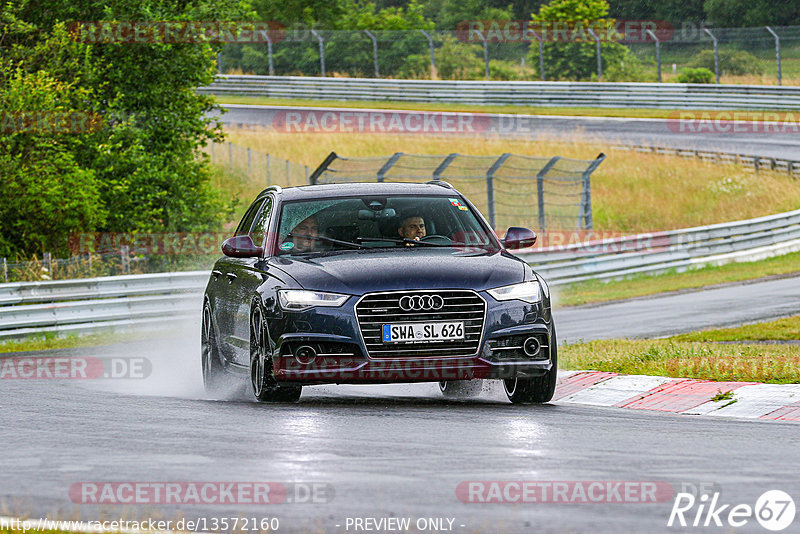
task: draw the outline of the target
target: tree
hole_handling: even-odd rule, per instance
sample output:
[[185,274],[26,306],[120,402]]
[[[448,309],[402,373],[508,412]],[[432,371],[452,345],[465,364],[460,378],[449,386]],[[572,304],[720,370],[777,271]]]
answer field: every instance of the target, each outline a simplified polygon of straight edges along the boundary
[[[619,36],[613,31],[615,21],[607,17],[609,6],[607,0],[553,0],[548,4],[541,7],[538,13],[532,15],[533,22],[542,24],[549,29],[554,22],[562,21],[570,24],[570,30],[561,34],[561,39],[556,42],[547,42],[544,46],[544,61],[547,74],[549,78],[572,80],[590,79],[597,71],[596,48],[595,40],[588,31],[589,27],[602,38],[601,49],[603,65],[620,77],[624,70],[640,71],[640,62],[625,46],[613,41]],[[539,47],[531,47],[529,58],[532,65],[539,65]]]
[[[219,109],[210,97],[198,95],[193,89],[211,82],[215,71],[215,52],[220,46],[209,42],[172,43],[164,42],[95,42],[82,34],[68,31],[69,23],[76,21],[145,21],[223,20],[240,13],[234,3],[200,0],[193,2],[150,0],[117,2],[111,8],[93,0],[75,0],[71,2],[22,0],[5,6],[0,44],[4,49],[4,63],[0,75],[0,101],[6,114],[49,116],[56,112],[97,119],[90,128],[53,132],[15,128],[0,130],[0,165],[4,170],[3,199],[6,204],[2,240],[7,255],[24,255],[65,249],[64,235],[78,231],[191,231],[218,226],[226,213],[225,201],[210,185],[210,170],[199,149],[209,141],[222,138],[221,124],[207,115]],[[18,206],[8,207],[12,198]]]
[[704,8],[710,25],[721,27],[747,27],[771,25],[795,25],[800,24],[800,4],[795,0],[705,0]]

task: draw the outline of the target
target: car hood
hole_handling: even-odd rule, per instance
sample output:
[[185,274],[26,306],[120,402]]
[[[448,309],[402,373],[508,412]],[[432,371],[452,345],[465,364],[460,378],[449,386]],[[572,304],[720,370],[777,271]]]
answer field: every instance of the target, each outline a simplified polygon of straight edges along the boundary
[[525,265],[521,260],[505,252],[489,252],[473,253],[455,252],[451,249],[431,249],[407,250],[400,249],[351,251],[301,258],[280,257],[271,259],[270,265],[284,271],[306,289],[361,295],[368,292],[410,289],[422,289],[467,288],[480,291],[523,281]]

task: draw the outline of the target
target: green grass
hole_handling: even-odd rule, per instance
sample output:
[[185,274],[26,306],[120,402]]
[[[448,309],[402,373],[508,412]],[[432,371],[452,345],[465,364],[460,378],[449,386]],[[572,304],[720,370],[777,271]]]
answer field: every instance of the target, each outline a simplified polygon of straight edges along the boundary
[[758,261],[726,264],[721,266],[709,266],[680,273],[674,272],[657,275],[637,275],[629,279],[606,282],[594,280],[553,288],[556,306],[572,306],[647,296],[666,292],[696,289],[713,285],[738,282],[776,275],[786,275],[800,272],[800,251]]
[[683,335],[661,340],[636,340],[624,339],[604,340],[567,344],[559,350],[560,367],[564,369],[588,369],[626,374],[651,375],[702,379],[720,381],[751,381],[769,383],[800,383],[800,346],[776,344],[755,345],[751,344],[720,344],[715,341],[763,340],[797,339],[800,316],[795,317],[732,328]]
[[[623,117],[630,118],[666,118],[675,117],[676,110],[635,108],[625,109],[587,107],[548,107],[517,105],[472,105],[452,103],[429,103],[407,102],[318,100],[218,95],[215,100],[222,104],[238,104],[280,106],[359,108],[403,110],[495,113],[571,116]],[[758,120],[757,116],[747,120]],[[702,113],[700,109],[693,113]]]
[[146,334],[133,332],[123,333],[110,333],[81,335],[73,334],[65,336],[58,336],[51,334],[34,335],[23,339],[0,342],[0,358],[4,355],[11,356],[19,352],[37,351],[101,346],[144,339],[152,339],[157,336],[164,335],[167,331],[162,332],[151,332]]

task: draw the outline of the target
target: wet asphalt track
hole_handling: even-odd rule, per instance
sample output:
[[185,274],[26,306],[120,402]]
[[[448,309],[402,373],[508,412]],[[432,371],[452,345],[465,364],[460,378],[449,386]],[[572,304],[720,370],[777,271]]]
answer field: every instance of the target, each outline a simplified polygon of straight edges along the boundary
[[[480,480],[556,481],[664,481],[678,489],[706,484],[721,492],[720,503],[753,504],[766,489],[784,489],[800,504],[800,476],[796,468],[800,426],[791,423],[725,420],[563,404],[528,407],[512,407],[493,383],[477,401],[445,401],[435,385],[331,386],[307,388],[297,405],[262,406],[246,400],[224,402],[204,400],[200,382],[198,324],[162,337],[98,349],[78,349],[61,353],[149,358],[154,373],[145,380],[0,381],[0,423],[3,453],[0,457],[0,494],[5,514],[92,519],[122,516],[127,518],[278,517],[281,532],[346,532],[347,517],[452,518],[454,532],[680,532],[666,527],[673,500],[651,504],[481,504],[460,502],[455,490],[460,482]],[[793,278],[593,307],[557,310],[555,315],[562,339],[659,335],[715,324],[728,324],[800,312],[800,280]],[[334,493],[328,502],[263,505],[135,505],[99,507],[72,503],[68,491],[73,484],[92,482],[231,481],[329,483]],[[766,532],[752,518],[743,531]],[[726,533],[733,529],[693,529]]]
[[[800,160],[800,134],[780,124],[756,132],[742,133],[729,133],[723,130],[710,133],[708,126],[684,126],[682,132],[680,125],[668,119],[646,119],[591,117],[564,117],[540,115],[506,115],[488,114],[490,127],[489,134],[517,138],[559,138],[573,140],[578,136],[608,144],[640,145],[693,150],[705,150],[795,160]],[[367,112],[367,109],[345,108],[312,108],[273,106],[226,105],[228,112],[221,117],[225,124],[271,127],[281,124],[281,118],[286,111],[314,110],[321,113],[327,110],[349,113]],[[398,110],[379,110],[388,114]],[[476,106],[474,111],[479,112],[481,107]]]

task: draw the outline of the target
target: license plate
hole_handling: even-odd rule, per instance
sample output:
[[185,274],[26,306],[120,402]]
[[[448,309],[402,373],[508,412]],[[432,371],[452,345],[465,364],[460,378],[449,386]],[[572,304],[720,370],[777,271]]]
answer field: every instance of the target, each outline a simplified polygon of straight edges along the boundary
[[384,343],[399,342],[424,342],[459,340],[464,339],[464,326],[463,322],[435,322],[431,323],[402,323],[386,324],[382,325],[382,339]]

